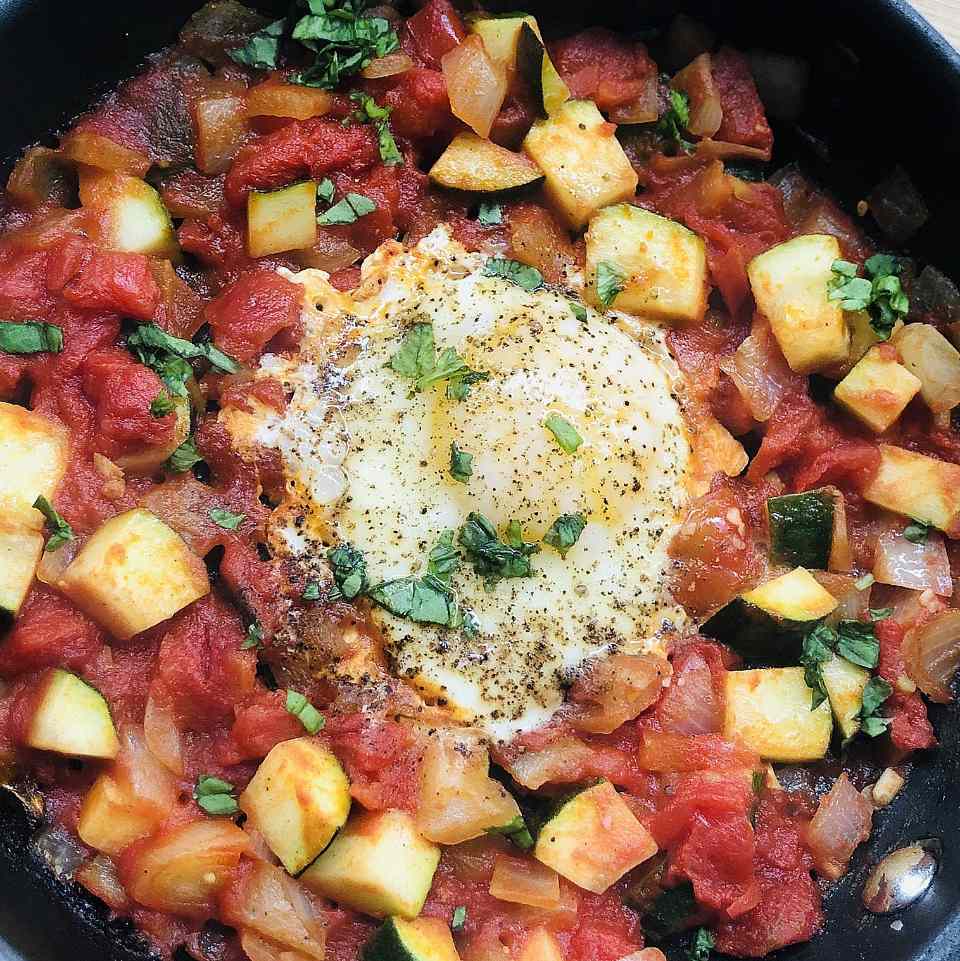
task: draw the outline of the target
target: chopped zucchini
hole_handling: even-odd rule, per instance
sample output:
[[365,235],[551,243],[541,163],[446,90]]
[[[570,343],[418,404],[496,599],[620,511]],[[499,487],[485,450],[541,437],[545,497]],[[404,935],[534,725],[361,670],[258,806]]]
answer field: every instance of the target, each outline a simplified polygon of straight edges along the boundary
[[107,702],[101,693],[79,677],[61,669],[53,669],[42,680],[33,711],[26,727],[25,743],[34,749],[50,751],[69,756],[114,759],[119,751],[119,742]]
[[440,848],[420,835],[411,815],[399,810],[388,810],[383,812],[355,814],[326,849],[302,875],[301,880],[310,889],[341,904],[375,917],[398,916],[412,920],[420,914],[440,858]]
[[247,211],[248,221],[248,252],[251,257],[259,257],[291,250],[303,250],[316,244],[317,234],[316,205],[317,185],[315,181],[305,181],[269,192],[251,191],[248,197]]
[[381,925],[364,946],[361,953],[363,961],[460,961],[449,926],[438,918],[421,918],[411,921],[391,917]]
[[[844,315],[850,334],[850,346],[846,358],[836,364],[824,368],[819,371],[822,375],[834,380],[841,380],[865,354],[872,347],[882,341],[873,327],[868,311],[845,311]],[[902,325],[902,321],[897,320],[895,329]]]
[[248,816],[289,873],[297,874],[319,855],[346,821],[351,803],[349,780],[334,754],[320,741],[304,737],[280,742],[267,755],[239,799],[239,806]]
[[7,526],[0,520],[0,612],[5,612],[12,616],[16,616],[31,586],[44,546],[44,537],[42,533],[19,525]]
[[116,516],[105,522],[86,542],[64,573],[58,585],[59,589],[90,617],[119,639],[125,640],[171,617],[180,610],[210,591],[209,577],[203,561],[193,553],[179,535],[148,510],[137,508]]
[[578,886],[600,895],[629,871],[655,854],[657,850],[656,842],[609,782],[602,781],[564,800],[541,827],[533,853],[536,858]]
[[855,735],[860,727],[859,715],[863,700],[863,692],[870,677],[870,671],[834,654],[830,660],[821,665],[821,673],[823,681],[835,719],[843,737],[847,739]]
[[654,941],[659,941],[690,928],[696,923],[696,919],[702,916],[703,910],[697,903],[691,882],[684,882],[674,887],[661,889],[657,885],[650,894],[644,890],[628,893],[628,905],[638,910],[642,917],[644,935]]
[[104,773],[99,776],[85,796],[79,815],[77,832],[81,840],[88,846],[111,856],[117,855],[131,843],[154,832],[164,817],[148,804],[141,803],[110,774]]
[[728,672],[726,676],[725,699],[724,736],[755,752],[768,761],[799,762],[817,760],[824,756],[829,745],[832,729],[831,706],[825,701],[811,711],[811,691],[805,681],[802,666]]
[[516,68],[519,41],[524,23],[528,26],[536,38],[540,38],[540,31],[534,16],[527,14],[513,14],[505,16],[483,16],[470,19],[469,31],[480,36],[489,57],[510,71]]
[[614,125],[607,123],[594,103],[586,100],[568,100],[560,105],[551,116],[534,124],[524,140],[524,149],[545,174],[545,196],[571,228],[578,230],[584,227],[594,213],[607,205],[630,199],[636,192],[638,177],[615,135]]
[[541,180],[543,175],[537,166],[525,155],[513,152],[471,132],[462,132],[453,139],[428,173],[432,181],[441,186],[454,189],[479,192],[496,192],[516,189]]
[[920,380],[920,395],[932,412],[941,413],[951,410],[960,403],[960,354],[941,332],[931,325],[922,323],[912,323],[904,326],[894,333],[892,341],[900,355],[901,363]]
[[960,466],[890,445],[880,445],[880,465],[878,471],[861,492],[866,500],[880,507],[934,526],[954,538],[960,537]]
[[799,567],[735,598],[706,622],[701,629],[703,633],[726,643],[743,656],[776,661],[795,661],[800,652],[803,638],[813,625],[837,607],[838,601],[817,582],[805,568]]
[[556,939],[549,931],[542,927],[535,929],[527,939],[517,961],[564,961],[564,956]]
[[571,91],[557,70],[550,57],[545,53],[542,60],[541,75],[541,89],[544,108],[549,117],[558,111],[561,107],[571,96]]
[[181,254],[171,218],[158,192],[150,185],[137,177],[87,168],[80,172],[80,198],[83,206],[100,212],[98,238],[109,249],[125,252],[139,253],[166,259],[176,259]]
[[117,456],[115,463],[127,475],[146,476],[155,473],[184,442],[190,434],[191,422],[191,410],[189,397],[173,397],[175,419],[174,432],[169,442],[163,445],[147,447],[140,451]]
[[43,515],[32,506],[39,495],[51,501],[65,472],[69,453],[69,442],[63,428],[39,414],[14,404],[0,403],[0,515],[7,526],[40,531],[44,523]]
[[622,289],[609,305],[621,310],[668,322],[691,323],[701,321],[706,308],[707,278],[706,248],[702,239],[681,224],[628,203],[620,203],[601,210],[591,218],[586,237],[586,269],[588,289],[593,301],[599,303],[597,292],[597,272],[601,262],[610,265],[622,274]]
[[828,285],[833,276],[831,266],[841,255],[836,237],[825,235],[803,235],[773,247],[750,261],[747,271],[758,308],[767,318],[789,366],[798,373],[810,373],[841,362],[849,355],[850,333],[838,301],[828,300]]
[[768,498],[767,510],[771,547],[771,557],[775,562],[822,570],[828,569],[832,546],[835,509],[838,493],[833,489],[819,489],[802,493]]
[[834,398],[838,403],[876,433],[881,433],[889,428],[897,419],[922,386],[920,379],[898,362],[897,351],[889,344],[881,344],[870,348],[834,389]]

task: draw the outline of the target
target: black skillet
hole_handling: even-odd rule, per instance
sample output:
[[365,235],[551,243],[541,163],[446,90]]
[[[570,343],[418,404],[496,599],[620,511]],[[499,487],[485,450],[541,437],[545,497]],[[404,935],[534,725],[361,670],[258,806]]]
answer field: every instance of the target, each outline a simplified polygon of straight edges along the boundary
[[[894,0],[806,0],[799,2],[648,3],[623,1],[596,3],[505,1],[507,9],[530,9],[550,31],[597,22],[634,33],[658,25],[680,8],[704,19],[735,46],[799,53],[813,65],[808,108],[798,123],[778,128],[778,163],[795,160],[832,187],[850,207],[899,162],[909,173],[932,211],[929,221],[909,245],[919,258],[960,279],[960,56],[905,3]],[[856,853],[850,874],[826,897],[827,931],[811,943],[784,950],[778,957],[792,961],[960,961],[960,710],[952,707],[932,711],[942,748],[918,760],[904,795],[877,817],[874,837]],[[173,41],[181,24],[200,3],[183,0],[149,3],[48,0],[0,0],[0,158],[12,159],[24,145],[43,140],[118,81],[134,73],[146,55]],[[106,910],[72,884],[54,880],[28,844],[32,827],[20,804],[0,790],[0,961],[132,961],[150,956],[128,924],[108,920]],[[906,841],[933,836],[943,840],[942,867],[928,895],[897,919],[874,917],[861,909],[859,894],[866,870],[880,857]],[[671,959],[685,956],[680,944],[666,946]]]

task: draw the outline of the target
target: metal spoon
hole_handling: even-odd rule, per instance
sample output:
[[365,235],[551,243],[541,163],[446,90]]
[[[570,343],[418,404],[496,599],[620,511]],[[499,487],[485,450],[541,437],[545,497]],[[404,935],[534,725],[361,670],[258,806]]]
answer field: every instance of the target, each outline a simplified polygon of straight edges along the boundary
[[894,851],[879,862],[868,876],[864,885],[862,897],[866,908],[877,915],[897,912],[913,904],[927,891],[937,872],[942,851],[941,841],[934,838],[922,839]]

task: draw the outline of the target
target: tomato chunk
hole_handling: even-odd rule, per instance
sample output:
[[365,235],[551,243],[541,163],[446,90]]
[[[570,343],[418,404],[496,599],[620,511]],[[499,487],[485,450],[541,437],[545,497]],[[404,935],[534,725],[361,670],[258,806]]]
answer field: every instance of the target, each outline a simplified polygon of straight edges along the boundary
[[712,58],[712,71],[714,83],[721,102],[723,113],[722,123],[714,138],[720,141],[742,144],[769,151],[772,147],[773,136],[753,80],[749,65],[744,55],[729,47],[722,47]]
[[439,69],[442,57],[457,46],[468,34],[459,14],[449,0],[430,0],[421,10],[407,20],[404,26],[404,34],[405,48],[411,56],[425,66],[435,70]]

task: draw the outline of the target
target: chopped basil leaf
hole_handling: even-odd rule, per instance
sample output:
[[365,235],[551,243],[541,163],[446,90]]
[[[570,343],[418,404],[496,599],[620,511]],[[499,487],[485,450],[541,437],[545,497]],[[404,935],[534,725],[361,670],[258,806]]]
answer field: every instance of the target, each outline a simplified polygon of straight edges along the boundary
[[319,582],[312,580],[305,585],[301,595],[302,599],[306,601],[316,601],[320,599],[321,595],[321,591]]
[[558,516],[544,536],[543,541],[554,548],[565,558],[567,551],[577,542],[587,523],[585,516],[581,513],[569,513]]
[[501,224],[503,222],[501,205],[497,203],[484,201],[480,203],[477,218],[478,222],[484,226],[492,226]]
[[841,620],[837,629],[838,638],[837,653],[849,661],[860,666],[868,668],[876,667],[879,657],[879,643],[876,638],[873,623],[853,620]]
[[761,794],[766,784],[766,772],[755,770],[752,775],[752,788],[754,793],[758,795]]
[[156,418],[160,418],[172,412],[175,408],[175,404],[168,394],[162,393],[157,395],[151,403],[150,408],[151,415]]
[[518,815],[505,826],[488,829],[488,833],[502,835],[522,850],[529,851],[534,847],[534,839],[522,815]]
[[197,344],[169,334],[154,324],[142,324],[127,337],[127,346],[140,362],[154,370],[160,377],[171,394],[187,398],[186,381],[194,373],[187,361],[193,359],[206,358],[215,370],[230,374],[238,372],[241,368],[239,364],[210,343]]
[[239,809],[236,799],[233,795],[235,788],[231,783],[219,778],[211,776],[201,776],[198,780],[194,789],[193,796],[202,810],[213,816],[227,816],[235,814]]
[[932,525],[926,523],[918,520],[914,520],[903,530],[903,536],[912,543],[917,544],[921,544],[925,543],[932,529]]
[[277,68],[281,41],[286,28],[286,19],[280,19],[269,24],[261,30],[253,34],[243,46],[227,51],[229,57],[239,64],[262,70],[272,70]]
[[528,577],[532,574],[530,555],[539,551],[539,544],[523,542],[519,525],[516,521],[511,521],[505,539],[499,538],[494,527],[486,517],[476,512],[471,512],[458,534],[458,541],[465,550],[467,559],[473,566],[476,574],[484,578],[486,589],[492,589],[498,581],[505,578]]
[[197,449],[194,438],[191,434],[170,456],[165,463],[165,468],[175,473],[183,473],[202,461]]
[[893,609],[888,607],[889,608],[873,609],[869,609],[869,615],[872,621],[877,622],[888,618],[893,614]]
[[448,381],[446,392],[447,397],[457,400],[465,399],[472,384],[489,379],[489,373],[474,370],[468,366],[453,348],[446,348],[440,355],[434,368],[417,379],[414,389],[421,391],[430,386],[443,380]]
[[666,111],[660,116],[657,127],[657,132],[667,141],[683,152],[688,153],[693,151],[695,144],[685,138],[683,134],[687,130],[690,120],[689,98],[684,92],[670,89],[668,93],[669,104]]
[[260,624],[256,620],[249,625],[244,639],[240,646],[241,650],[255,649],[261,647],[264,639],[264,633]]
[[533,292],[543,286],[544,281],[541,272],[535,268],[521,263],[517,261],[500,257],[492,257],[485,262],[482,272],[485,277],[498,277],[513,282],[529,292]]
[[870,572],[857,579],[854,583],[855,588],[860,591],[866,590],[875,583],[875,578]]
[[366,196],[356,193],[350,192],[336,204],[317,216],[317,223],[321,225],[343,225],[355,223],[360,217],[370,213],[377,209],[376,204]]
[[453,545],[454,530],[445,530],[429,552],[427,574],[434,576],[445,585],[449,585],[452,576],[458,568],[461,557],[460,553]]
[[346,599],[351,600],[364,592],[367,586],[367,575],[366,562],[362,552],[347,543],[327,552],[327,559],[332,571],[336,587],[330,594],[330,600]]
[[317,184],[317,195],[319,199],[328,204],[331,203],[335,194],[335,186],[329,178],[324,178]]
[[46,521],[45,526],[50,534],[47,540],[44,550],[50,553],[54,552],[60,548],[67,542],[73,539],[74,535],[71,527],[63,517],[57,512],[46,498],[38,495],[32,506],[43,514]]
[[453,594],[441,579],[427,573],[423,578],[412,576],[400,578],[377,585],[367,592],[370,599],[393,614],[420,623],[429,623],[452,627],[463,626],[463,615]]
[[586,322],[588,317],[586,309],[583,305],[571,299],[568,299],[568,304],[572,313],[579,322]]
[[867,277],[858,277],[858,266],[854,263],[842,260],[834,261],[831,268],[835,276],[828,282],[828,295],[830,300],[839,301],[842,309],[848,311],[868,311],[873,331],[884,341],[889,338],[898,320],[905,318],[909,311],[909,300],[903,289],[899,276],[903,266],[897,258],[888,254],[876,254],[863,264]]
[[710,931],[705,928],[699,928],[687,953],[688,958],[692,961],[707,961],[715,945],[715,940]]
[[885,731],[890,723],[889,719],[879,716],[877,712],[881,706],[893,693],[893,688],[888,682],[879,677],[871,677],[864,689],[862,699],[862,706],[858,716],[861,723],[861,729],[868,737],[877,737]]
[[227,530],[237,530],[240,525],[245,518],[245,513],[234,513],[223,508],[212,508],[209,512],[210,518],[220,527]]
[[453,348],[446,348],[437,359],[432,324],[421,322],[411,326],[406,333],[399,349],[391,358],[389,365],[398,374],[414,380],[414,391],[420,391],[442,380],[448,381],[446,394],[450,399],[463,400],[468,395],[470,386],[476,382],[489,379],[489,374],[471,369]]
[[830,660],[833,655],[837,642],[836,632],[824,625],[818,625],[804,638],[800,663],[805,669],[805,682],[812,692],[811,710],[815,710],[828,698],[822,675],[821,665]]
[[392,108],[378,105],[372,97],[362,91],[353,91],[349,96],[360,105],[356,115],[358,120],[372,122],[377,132],[379,150],[382,162],[386,165],[393,166],[402,163],[402,157],[398,149],[389,124],[389,118]]
[[287,689],[285,707],[288,712],[299,719],[305,730],[310,734],[317,734],[325,725],[325,717],[300,693],[291,689]]
[[465,925],[467,917],[467,908],[461,905],[456,907],[453,912],[450,924],[451,930],[456,932],[462,930]]
[[562,449],[568,453],[574,453],[583,442],[583,438],[569,422],[557,413],[550,413],[544,420],[544,425],[553,435]]
[[62,351],[64,341],[61,327],[39,322],[0,322],[0,352],[21,355],[45,352],[58,353]]
[[623,272],[615,265],[607,261],[601,261],[597,264],[596,273],[596,296],[601,307],[605,309],[611,306],[616,298],[624,290],[625,278]]
[[473,460],[473,455],[460,449],[455,442],[452,442],[450,456],[450,473],[453,478],[459,482],[465,484],[467,483],[473,472],[472,464]]

